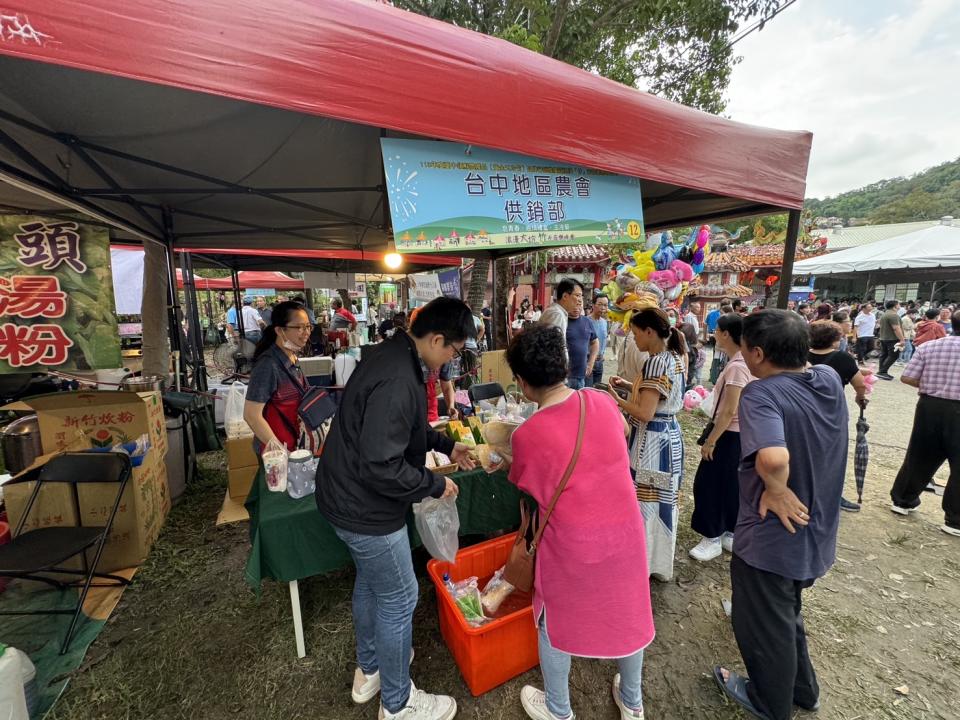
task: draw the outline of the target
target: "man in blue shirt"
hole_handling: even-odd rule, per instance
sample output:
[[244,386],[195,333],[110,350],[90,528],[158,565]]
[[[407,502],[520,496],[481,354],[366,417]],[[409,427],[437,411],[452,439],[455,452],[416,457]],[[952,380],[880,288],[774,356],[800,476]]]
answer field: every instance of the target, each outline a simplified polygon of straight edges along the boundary
[[601,382],[604,368],[604,358],[608,335],[608,322],[607,317],[609,306],[609,299],[603,295],[599,295],[595,300],[590,314],[588,318],[599,341],[597,357],[593,365],[591,383],[596,384]]
[[741,347],[744,360],[756,380],[743,389],[739,409],[741,445],[740,504],[731,564],[733,629],[749,678],[717,666],[713,674],[725,693],[755,716],[772,720],[789,720],[795,704],[808,711],[819,708],[819,688],[807,649],[804,624],[801,614],[801,592],[825,574],[835,561],[841,497],[847,461],[848,414],[840,377],[825,364],[806,368],[809,345],[807,322],[790,311],[766,310],[744,317]]
[[566,342],[569,360],[568,377],[568,386],[573,389],[584,389],[586,376],[592,374],[599,350],[599,340],[589,319],[582,314],[582,306],[578,305],[569,315],[566,331]]
[[708,334],[712,335],[716,330],[717,323],[721,313],[719,306],[717,306],[708,313],[705,319]]

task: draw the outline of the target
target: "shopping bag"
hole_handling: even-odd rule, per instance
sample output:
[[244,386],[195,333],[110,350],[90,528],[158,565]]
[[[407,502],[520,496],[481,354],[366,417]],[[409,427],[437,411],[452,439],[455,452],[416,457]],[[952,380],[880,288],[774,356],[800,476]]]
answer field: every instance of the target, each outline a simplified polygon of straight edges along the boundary
[[460,525],[455,495],[438,499],[429,497],[413,505],[414,517],[417,530],[425,547],[433,558],[450,562],[455,562],[457,552],[459,548],[458,534]]
[[227,437],[233,439],[253,436],[253,432],[244,419],[243,415],[247,386],[238,381],[232,384],[227,394],[224,416],[224,426]]

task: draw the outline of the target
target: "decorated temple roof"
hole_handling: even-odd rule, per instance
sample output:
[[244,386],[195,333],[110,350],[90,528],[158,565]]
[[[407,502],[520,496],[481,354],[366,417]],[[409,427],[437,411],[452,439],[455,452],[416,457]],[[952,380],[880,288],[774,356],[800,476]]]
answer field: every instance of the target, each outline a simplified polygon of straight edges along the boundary
[[[745,244],[731,247],[728,252],[752,268],[771,267],[783,265],[784,244],[775,244],[759,245]],[[802,260],[827,253],[825,248],[811,249],[798,248],[794,259]]]

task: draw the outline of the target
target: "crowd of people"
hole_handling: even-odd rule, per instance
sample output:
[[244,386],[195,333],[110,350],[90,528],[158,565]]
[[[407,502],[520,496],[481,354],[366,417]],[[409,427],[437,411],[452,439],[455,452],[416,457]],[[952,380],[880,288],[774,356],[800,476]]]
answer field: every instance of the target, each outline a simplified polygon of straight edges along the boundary
[[[692,370],[705,366],[705,348],[714,345],[712,418],[699,439],[700,460],[693,483],[694,507],[690,525],[703,539],[688,553],[702,563],[731,552],[732,626],[747,672],[745,676],[718,665],[712,673],[721,690],[756,717],[784,720],[797,708],[818,709],[820,688],[806,647],[802,595],[834,562],[841,509],[859,509],[842,497],[848,452],[846,386],[852,386],[861,409],[867,405],[864,369],[857,359],[879,351],[880,369],[887,373],[909,346],[913,351],[900,378],[920,391],[910,446],[891,493],[893,512],[909,514],[944,459],[952,463],[944,504],[946,533],[960,535],[960,312],[951,312],[948,331],[934,308],[936,329],[912,318],[924,309],[887,301],[878,317],[872,304],[799,306],[786,310],[749,311],[735,298],[704,315],[695,303],[681,310],[652,307],[634,312],[617,350],[618,370],[603,385],[605,345],[619,334],[606,319],[610,302],[600,294],[585,301],[582,284],[565,278],[556,285],[554,302],[527,321],[529,303],[505,355],[520,391],[540,409],[514,433],[509,479],[545,508],[573,456],[571,475],[540,542],[533,602],[544,688],[523,687],[519,702],[534,720],[565,720],[574,717],[567,688],[571,656],[616,659],[619,671],[611,686],[621,718],[643,719],[642,676],[644,651],[655,635],[649,581],[673,578],[685,447],[678,419],[686,390],[700,379]],[[407,315],[397,310],[380,321],[379,337],[347,384],[326,439],[317,474],[316,506],[347,546],[358,568],[352,608],[358,656],[351,697],[360,704],[380,695],[380,718],[450,720],[457,712],[454,698],[419,690],[410,680],[413,617],[418,592],[405,521],[411,503],[430,497],[451,497],[459,492],[456,482],[424,467],[427,450],[443,451],[464,469],[475,466],[469,450],[432,429],[439,393],[453,416],[451,369],[483,347],[484,319],[459,299],[439,298]],[[287,302],[274,306],[257,348],[245,413],[261,447],[275,439],[293,450],[298,403],[306,387],[296,359],[314,324],[303,304]],[[338,305],[332,322],[351,321]]]

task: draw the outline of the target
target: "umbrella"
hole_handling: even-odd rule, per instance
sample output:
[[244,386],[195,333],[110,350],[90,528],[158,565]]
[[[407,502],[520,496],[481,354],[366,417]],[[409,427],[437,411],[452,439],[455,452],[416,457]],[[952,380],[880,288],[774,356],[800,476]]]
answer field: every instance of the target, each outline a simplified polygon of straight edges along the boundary
[[858,502],[862,503],[862,495],[869,457],[869,447],[867,442],[866,435],[870,428],[869,424],[865,420],[863,407],[861,408],[859,418],[856,425],[857,434],[855,448],[855,460],[854,464],[856,485],[858,493]]

